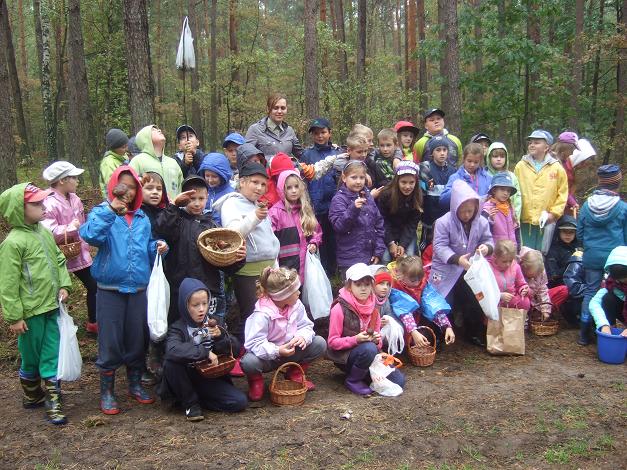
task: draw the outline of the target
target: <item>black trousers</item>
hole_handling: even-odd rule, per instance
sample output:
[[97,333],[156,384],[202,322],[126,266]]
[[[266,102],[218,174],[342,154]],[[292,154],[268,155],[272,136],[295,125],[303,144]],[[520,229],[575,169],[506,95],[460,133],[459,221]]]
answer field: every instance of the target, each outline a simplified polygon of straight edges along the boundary
[[336,252],[336,244],[335,233],[329,220],[328,213],[324,213],[316,214],[316,217],[321,227],[323,235],[322,240],[322,244],[320,247],[320,257],[321,263],[330,279],[335,273],[337,269]]
[[239,317],[236,325],[229,325],[231,333],[244,345],[244,331],[246,319],[253,313],[256,301],[257,301],[256,290],[256,281],[258,280],[258,276],[249,276],[233,275],[233,284],[235,295],[239,308]]
[[464,322],[464,330],[467,338],[477,337],[485,340],[487,329],[485,321],[485,315],[474,294],[461,274],[456,283],[449,293],[446,299],[451,306],[453,310],[462,312]]
[[97,283],[93,278],[90,272],[90,268],[89,267],[73,272],[73,273],[81,282],[87,290],[87,299],[88,321],[91,323],[96,323],[96,301]]

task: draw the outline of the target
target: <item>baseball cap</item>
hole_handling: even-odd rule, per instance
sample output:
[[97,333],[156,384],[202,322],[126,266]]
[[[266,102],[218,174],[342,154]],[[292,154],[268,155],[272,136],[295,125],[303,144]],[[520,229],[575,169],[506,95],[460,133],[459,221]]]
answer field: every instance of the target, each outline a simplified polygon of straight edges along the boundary
[[438,114],[442,117],[446,116],[445,115],[445,114],[441,109],[437,108],[432,108],[424,113],[423,118],[425,120],[429,117],[434,114]]
[[487,140],[491,145],[492,141],[488,135],[484,133],[478,133],[474,135],[470,138],[470,143],[477,143],[481,141],[482,140]]
[[576,230],[576,228],[577,228],[575,223],[568,221],[570,222],[564,222],[557,227],[558,230]]
[[394,129],[398,134],[398,132],[407,131],[414,133],[415,135],[419,133],[419,130],[412,122],[408,121],[399,121],[394,125]]
[[193,134],[195,136],[197,135],[194,129],[194,128],[189,125],[185,124],[183,124],[176,129],[176,139],[178,142],[181,133],[186,132]]
[[548,145],[552,145],[554,140],[552,135],[547,131],[542,129],[536,129],[526,138],[529,139],[542,139],[546,141]]
[[320,117],[319,117],[312,120],[309,127],[308,132],[310,132],[314,129],[316,128],[325,129],[323,128],[331,129],[331,123],[328,119]]
[[239,173],[240,178],[255,175],[261,175],[268,178],[267,172],[264,166],[256,162],[246,162],[242,167]]
[[577,149],[579,148],[578,144],[578,140],[579,140],[578,136],[575,132],[569,131],[565,131],[567,132],[562,132],[558,137],[558,142],[561,142],[570,144],[574,145]]
[[245,138],[240,134],[236,132],[235,132],[228,134],[224,139],[222,145],[225,149],[229,142],[230,142],[234,143],[238,145],[243,145],[245,142]]
[[61,179],[65,177],[72,176],[77,176],[81,175],[85,170],[78,168],[71,163],[66,161],[57,161],[45,168],[43,172],[43,177],[47,182],[52,183]]
[[51,192],[51,190],[43,190],[39,188],[31,183],[28,183],[24,190],[24,203],[35,203],[43,201]]
[[369,266],[364,263],[357,263],[352,266],[346,271],[346,280],[357,281],[366,277],[370,277],[370,278],[374,279],[371,273]]

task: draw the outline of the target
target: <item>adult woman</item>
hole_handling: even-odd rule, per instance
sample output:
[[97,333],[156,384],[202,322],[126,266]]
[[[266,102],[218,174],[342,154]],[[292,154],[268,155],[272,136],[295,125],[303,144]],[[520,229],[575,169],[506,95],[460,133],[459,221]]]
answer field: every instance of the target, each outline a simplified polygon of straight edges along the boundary
[[233,330],[243,344],[244,336],[244,324],[249,315],[253,312],[256,300],[256,281],[264,268],[275,264],[279,251],[279,241],[274,234],[268,215],[268,208],[257,204],[258,199],[266,193],[268,178],[265,168],[261,164],[254,162],[247,162],[240,171],[239,186],[239,191],[227,194],[214,203],[214,210],[220,211],[223,226],[238,231],[246,240],[246,247],[247,251],[246,264],[233,276],[235,293],[240,311],[240,322]]
[[267,100],[267,116],[250,126],[245,137],[247,142],[252,143],[256,147],[263,152],[268,162],[276,153],[283,152],[292,155],[298,159],[300,159],[303,149],[295,133],[294,129],[285,122],[284,119],[287,112],[287,101],[285,95],[278,93],[272,93]]

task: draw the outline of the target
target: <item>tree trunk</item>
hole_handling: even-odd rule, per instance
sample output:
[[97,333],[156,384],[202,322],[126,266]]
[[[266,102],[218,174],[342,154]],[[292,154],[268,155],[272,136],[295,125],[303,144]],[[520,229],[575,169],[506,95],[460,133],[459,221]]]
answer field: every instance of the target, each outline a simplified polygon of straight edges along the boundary
[[50,69],[50,30],[48,0],[33,0],[33,8],[35,24],[37,51],[38,49],[39,71],[43,109],[44,126],[45,126],[48,161],[51,162],[58,160],[56,144],[56,137],[53,126],[54,118],[52,104],[52,99]]
[[[421,54],[419,60],[419,80],[420,102],[420,113],[426,111],[428,104],[427,100],[428,98],[428,87],[427,64],[425,55]],[[425,36],[425,0],[418,0],[417,5],[418,39],[420,43],[420,48],[421,52],[424,46]]]
[[446,27],[446,50],[445,59],[448,63],[448,86],[449,106],[447,110],[447,127],[460,136],[462,132],[461,126],[462,120],[461,114],[462,110],[460,82],[459,57],[458,25],[457,12],[457,0],[446,0]]
[[[237,57],[238,53],[237,28],[237,0],[229,0],[229,46],[232,57]],[[231,79],[234,84],[234,88],[237,93],[238,85],[240,78],[238,66],[232,66],[231,75]]]
[[[537,66],[528,60],[525,65],[524,111],[521,134],[522,135],[529,131],[531,126],[535,119],[534,111],[536,102],[538,77]],[[535,0],[527,0],[527,38],[535,44],[540,44],[540,33],[538,15],[537,16],[538,5]],[[520,142],[521,146],[524,143]]]
[[440,43],[444,45],[444,50],[440,50],[440,63],[439,67],[441,83],[440,90],[441,99],[440,108],[444,110],[448,114],[450,106],[449,87],[449,64],[446,57],[446,16],[447,12],[446,9],[449,0],[438,0],[438,36]]
[[[55,52],[56,90],[53,107],[53,115],[54,119],[52,127],[56,137],[57,158],[67,161],[66,150],[67,108],[67,75],[65,65],[66,55],[65,51],[67,39],[67,21],[65,21],[65,15],[56,15],[53,25],[55,42]],[[61,10],[65,10],[65,5],[60,5]]]
[[18,30],[20,58],[20,69],[23,79],[27,78],[28,62],[28,58],[26,48],[25,28],[23,0],[18,0]]
[[69,140],[72,144],[72,151],[69,156],[77,162],[85,162],[89,170],[91,182],[94,187],[98,186],[100,151],[93,146],[98,140],[96,139],[90,104],[89,91],[85,61],[80,4],[80,0],[69,0],[68,7],[68,56],[69,60],[68,67],[68,134]]
[[[394,46],[394,51],[397,58],[401,57],[402,50],[401,41],[401,11],[400,0],[396,0],[396,3],[394,11],[394,30],[393,34]],[[397,62],[396,70],[396,74],[399,75],[401,74],[401,69],[402,65]]]
[[[506,7],[505,0],[499,0],[497,5],[497,9],[498,27],[497,34],[500,41],[504,41],[506,30]],[[498,138],[503,141],[505,140],[507,125],[507,120],[500,116],[498,123]],[[504,70],[504,58],[501,56],[498,57],[499,70]]]
[[200,39],[200,30],[198,18],[196,18],[197,11],[195,7],[196,0],[188,0],[188,9],[189,25],[194,39],[193,44],[194,53],[196,60],[196,67],[191,70],[191,120],[192,126],[195,130],[198,139],[202,144],[203,140],[203,136],[202,113],[198,97],[199,85],[199,75],[200,59],[198,42]]
[[[3,191],[17,183],[17,164],[15,156],[15,145],[13,133],[12,119],[10,111],[12,106],[10,93],[8,91],[11,86],[6,55],[0,52],[0,109],[4,110],[0,114],[0,142],[3,142],[0,146],[0,191]],[[7,9],[5,0],[0,0],[0,12],[1,20],[0,24],[4,30],[4,24],[8,22]],[[8,51],[8,45],[6,41],[7,34],[0,34],[0,50],[4,51]]]
[[[600,70],[600,47],[597,47],[595,55],[594,63],[591,96],[591,113],[590,122],[593,127],[596,123],[597,108],[598,96],[598,89]],[[599,16],[597,30],[596,34],[601,38],[604,33],[604,25],[605,1],[601,0],[599,3]]]
[[319,3],[318,0],[305,0],[304,5],[304,64],[305,86],[305,113],[308,118],[312,118],[319,115],[319,100],[317,58],[317,32],[316,27],[317,23]]
[[575,5],[575,32],[572,56],[573,67],[572,70],[572,85],[570,90],[571,94],[571,110],[570,127],[577,130],[579,117],[579,96],[581,91],[583,66],[582,62],[583,56],[583,42],[584,16],[585,0],[576,0]]
[[[14,110],[15,110],[15,119],[16,125],[20,139],[19,146],[19,153],[21,158],[30,161],[31,157],[30,143],[24,114],[21,90],[11,29],[6,1],[2,1],[0,7],[0,34],[4,33],[5,38],[3,42],[4,46],[1,50],[5,50],[6,62],[10,79]],[[27,79],[26,75],[22,75],[22,79]]]
[[415,91],[417,87],[418,76],[418,72],[416,56],[416,19],[417,13],[416,0],[408,0],[407,13],[407,29],[406,33],[407,37],[408,71],[406,84],[407,90]]
[[[163,67],[162,57],[163,51],[162,21],[156,21],[156,34],[155,38],[157,51],[155,64],[156,68],[156,86],[155,107],[156,117],[158,122],[162,122],[164,118],[162,110],[162,106],[164,99],[165,90],[164,86]],[[155,14],[156,18],[161,18],[161,12],[162,0],[155,0]]]
[[[482,38],[482,27],[481,0],[474,0],[475,16],[474,33],[475,41],[480,45]],[[479,52],[476,54],[474,62],[475,74],[479,77],[481,76],[483,63],[482,61],[483,55],[483,48],[479,47]]]
[[210,136],[211,144],[213,149],[219,148],[218,143],[218,126],[217,122],[218,114],[218,106],[217,85],[216,81],[217,75],[217,33],[216,29],[217,17],[217,0],[211,0],[210,19],[210,81],[211,85],[210,114]]
[[367,37],[367,7],[366,0],[358,0],[358,31],[357,54],[357,62],[356,66],[357,76],[361,81],[365,78]]
[[135,133],[145,126],[155,123],[153,76],[152,72],[146,4],[146,0],[124,0],[124,25],[126,49],[126,58],[128,73],[128,83],[129,103],[132,133]]
[[[346,44],[345,24],[343,6],[342,0],[333,0],[334,11],[337,25],[338,40],[344,47]],[[340,80],[344,82],[348,80],[347,52],[343,49],[340,53],[339,62],[339,66]]]
[[[616,71],[617,95],[616,116],[614,129],[613,150],[615,163],[622,165],[625,159],[625,153],[627,150],[627,136],[625,130],[625,107],[627,103],[627,48],[624,47],[620,49]],[[617,2],[617,27],[618,37],[624,38],[627,34],[627,26],[626,22],[627,8],[627,0],[622,0],[622,9],[619,9],[619,2]]]

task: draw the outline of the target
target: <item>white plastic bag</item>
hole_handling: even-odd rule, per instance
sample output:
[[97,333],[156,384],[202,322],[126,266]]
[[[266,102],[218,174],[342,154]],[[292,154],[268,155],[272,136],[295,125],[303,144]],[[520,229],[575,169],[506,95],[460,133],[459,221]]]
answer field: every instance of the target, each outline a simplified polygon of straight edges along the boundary
[[492,320],[499,320],[499,314],[498,306],[500,301],[500,291],[491,267],[485,258],[480,253],[476,253],[470,260],[471,266],[464,275],[464,279],[475,295],[485,315]]
[[380,333],[383,339],[387,340],[388,348],[388,354],[395,355],[403,351],[405,344],[403,327],[394,319],[388,315],[385,315],[381,318],[387,320],[386,325],[382,327]]
[[302,294],[303,303],[308,307],[314,320],[329,316],[331,306],[333,299],[331,285],[317,255],[307,251],[305,265],[305,277]]
[[76,334],[78,329],[63,303],[59,301],[59,308],[60,312],[57,321],[60,337],[57,376],[57,380],[70,381],[74,381],[80,379],[82,364],[82,359]]
[[170,303],[170,287],[164,273],[161,255],[158,254],[155,260],[146,293],[147,297],[147,319],[151,341],[160,341],[166,336],[168,325],[168,311]]
[[542,241],[541,250],[542,254],[547,255],[550,249],[552,242],[556,226],[556,223],[553,222],[545,225],[543,231],[543,237]]
[[[399,385],[391,381],[386,377],[395,370],[394,366],[384,364],[385,357],[392,357],[380,352],[375,357],[372,363],[369,367],[370,376],[372,381],[370,385],[370,388],[377,393],[384,396],[397,396],[402,394],[403,390]],[[397,358],[393,360],[400,362]]]
[[183,22],[183,28],[182,30],[176,57],[176,65],[177,69],[188,70],[195,68],[195,57],[193,43],[193,39],[188,18],[186,15]]

